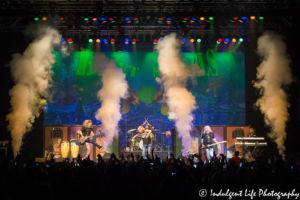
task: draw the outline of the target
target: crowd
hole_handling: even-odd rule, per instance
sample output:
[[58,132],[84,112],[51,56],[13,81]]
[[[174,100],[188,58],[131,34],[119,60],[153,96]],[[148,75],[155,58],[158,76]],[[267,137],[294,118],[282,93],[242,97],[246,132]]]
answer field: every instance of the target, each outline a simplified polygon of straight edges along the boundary
[[[104,199],[180,199],[199,199],[199,189],[206,189],[208,192],[207,197],[209,197],[211,189],[215,191],[223,190],[238,191],[248,189],[267,189],[277,191],[291,191],[296,188],[300,188],[299,169],[299,156],[292,156],[284,161],[280,158],[273,156],[268,159],[264,150],[257,157],[255,161],[248,163],[241,159],[239,164],[235,159],[227,159],[223,154],[219,157],[214,156],[210,163],[204,151],[205,163],[199,158],[202,156],[192,155],[188,157],[176,158],[171,153],[171,157],[162,159],[152,154],[146,157],[135,157],[132,155],[126,158],[122,155],[118,159],[113,153],[110,159],[105,162],[99,154],[96,162],[89,160],[89,159],[56,163],[54,159],[47,160],[43,163],[34,163],[31,159],[24,163],[21,154],[17,156],[16,160],[10,162],[5,158],[1,160],[0,179],[0,190],[1,200],[12,199],[12,200],[29,199]],[[227,196],[222,198],[229,199]]]

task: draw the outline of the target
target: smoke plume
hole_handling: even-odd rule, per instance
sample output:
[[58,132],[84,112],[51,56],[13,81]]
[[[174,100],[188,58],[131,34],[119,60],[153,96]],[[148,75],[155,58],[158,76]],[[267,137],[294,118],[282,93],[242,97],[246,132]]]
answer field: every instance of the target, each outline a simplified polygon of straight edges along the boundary
[[128,85],[126,80],[126,76],[121,69],[116,66],[115,60],[108,60],[104,54],[100,54],[95,56],[93,62],[93,72],[102,76],[101,80],[103,85],[101,90],[98,92],[97,96],[101,98],[102,103],[101,108],[97,111],[96,115],[96,119],[102,121],[102,127],[106,135],[106,139],[105,142],[104,147],[112,143],[114,136],[118,136],[118,123],[121,119],[121,115],[120,104],[121,98],[126,98],[128,94]]
[[284,86],[290,85],[292,81],[292,77],[291,70],[289,66],[291,61],[286,51],[287,48],[281,37],[274,32],[268,31],[263,34],[258,40],[258,54],[263,60],[261,64],[257,68],[257,80],[254,84],[254,86],[260,93],[261,97],[257,100],[256,104],[260,109],[264,117],[266,124],[271,127],[271,132],[267,135],[276,142],[279,154],[285,157],[284,153],[285,149],[284,143],[286,136],[286,122],[288,121],[289,117],[288,109],[289,105],[287,95],[283,89]]
[[11,97],[11,105],[12,107],[10,113],[6,116],[6,120],[9,121],[8,129],[11,133],[12,139],[12,146],[14,155],[16,158],[17,153],[21,148],[23,135],[27,132],[31,130],[32,124],[35,120],[35,118],[39,116],[43,103],[45,103],[45,98],[49,97],[48,89],[51,83],[51,78],[52,72],[51,68],[55,61],[55,56],[50,53],[54,44],[59,42],[61,38],[60,34],[53,28],[41,26],[34,30],[39,33],[38,37],[27,47],[23,54],[16,54],[12,55],[13,59],[10,63],[12,77],[16,85],[10,90],[9,94]]
[[181,44],[177,42],[175,33],[170,35],[165,36],[163,41],[159,40],[156,49],[159,55],[158,58],[159,70],[161,79],[157,80],[164,88],[164,97],[166,100],[169,109],[168,116],[169,119],[174,121],[178,132],[183,144],[184,148],[182,151],[182,155],[186,155],[186,151],[190,148],[190,132],[192,129],[193,123],[192,125],[193,117],[192,112],[195,108],[196,104],[195,97],[185,88],[188,78],[191,78],[196,75],[200,75],[204,72],[200,70],[200,69],[196,64],[192,64],[188,66],[184,64],[181,53]]

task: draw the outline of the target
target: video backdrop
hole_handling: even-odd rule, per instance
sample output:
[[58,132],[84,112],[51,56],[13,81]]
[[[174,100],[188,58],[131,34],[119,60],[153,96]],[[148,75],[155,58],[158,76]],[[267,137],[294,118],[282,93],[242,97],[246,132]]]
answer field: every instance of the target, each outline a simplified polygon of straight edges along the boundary
[[[195,96],[197,104],[197,109],[193,112],[195,125],[245,125],[245,72],[244,53],[240,52],[232,53],[219,53],[211,49],[204,52],[198,53],[183,53],[183,58],[185,63],[197,63],[199,67],[205,71],[205,75],[196,79],[197,85],[193,85],[191,81],[187,83],[187,88]],[[165,134],[158,134],[170,131],[174,128],[174,123],[169,120],[167,116],[168,110],[167,104],[163,101],[163,91],[154,78],[160,77],[157,60],[158,54],[155,52],[103,52],[110,59],[115,59],[117,66],[122,69],[126,76],[129,86],[130,98],[121,101],[122,112],[123,116],[120,122],[120,150],[125,150],[128,145],[128,141],[136,132],[127,133],[130,129],[135,129],[144,122],[145,118],[149,118],[148,122],[155,127],[155,135],[157,141],[164,141],[165,145],[172,146],[168,141]],[[94,125],[99,125],[102,123],[95,119],[95,113],[101,106],[101,102],[97,97],[97,92],[102,88],[101,79],[102,78],[92,72],[93,56],[100,53],[90,51],[86,49],[82,49],[82,51],[75,52],[71,52],[69,57],[63,58],[60,52],[54,51],[53,53],[56,57],[56,62],[53,67],[53,85],[51,89],[53,95],[52,102],[49,102],[44,105],[44,125],[81,125],[85,119],[91,119]]]

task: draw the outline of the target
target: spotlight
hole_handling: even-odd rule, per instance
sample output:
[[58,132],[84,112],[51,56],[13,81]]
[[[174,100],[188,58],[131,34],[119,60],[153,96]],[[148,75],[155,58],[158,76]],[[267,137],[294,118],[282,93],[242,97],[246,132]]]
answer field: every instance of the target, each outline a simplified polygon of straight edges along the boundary
[[232,44],[233,44],[237,41],[236,40],[234,37],[232,40]]
[[105,39],[103,41],[106,45],[108,41],[109,40]]
[[165,39],[161,39],[160,42],[163,42],[164,40]]
[[91,20],[96,21],[97,21],[97,18],[94,18]]
[[125,44],[129,44],[129,38],[126,38],[125,40]]
[[213,17],[209,17],[209,19],[211,22],[214,18]]
[[185,23],[188,21],[188,18],[185,18],[181,21]]
[[185,37],[182,41],[184,44],[186,41]]
[[84,18],[84,21],[88,21],[89,19],[88,18]]
[[204,17],[200,17],[201,22],[202,21],[206,19]]
[[109,18],[109,21],[113,21],[113,18]]
[[132,44],[136,44],[137,39],[136,41],[135,37],[133,40],[132,38]]
[[223,41],[227,43],[230,41],[229,38],[227,38]]
[[115,39],[113,37],[111,40],[111,44],[114,44],[115,43]]
[[62,21],[64,21],[64,18],[62,17],[59,19]]
[[197,43],[200,43],[201,41],[201,39],[199,37],[197,40]]
[[42,20],[45,21],[47,20],[47,17],[43,17]]
[[156,44],[158,40],[157,39],[153,39],[153,44]]
[[242,37],[241,39],[240,37],[239,42],[243,42],[244,41]]
[[250,19],[253,20],[255,19],[255,16],[251,16]]
[[220,44],[222,41],[222,39],[220,38],[217,40]]
[[61,39],[61,42],[64,43],[66,41],[63,39]]
[[100,39],[96,39],[96,42],[99,43],[102,41]]
[[134,23],[139,23],[139,19],[138,18],[134,18]]
[[244,16],[243,15],[242,20],[246,20],[248,18]]
[[259,20],[263,20],[264,19],[261,15],[261,17],[259,17]]
[[40,19],[37,17],[33,19],[36,21],[38,21]]
[[127,21],[130,21],[130,18],[128,17],[124,19]]
[[193,18],[190,19],[194,21],[197,19],[193,17]]
[[105,18],[102,18],[99,20],[104,21],[105,21]]
[[236,17],[234,17],[233,20],[235,20],[235,21],[239,19]]
[[172,19],[171,18],[167,18],[167,22],[166,20],[167,24],[171,24]]
[[73,41],[72,38],[70,38],[68,39],[69,43]]
[[193,43],[194,43],[194,39],[190,39],[190,42]]
[[91,39],[87,40],[91,43],[93,42],[93,39]]

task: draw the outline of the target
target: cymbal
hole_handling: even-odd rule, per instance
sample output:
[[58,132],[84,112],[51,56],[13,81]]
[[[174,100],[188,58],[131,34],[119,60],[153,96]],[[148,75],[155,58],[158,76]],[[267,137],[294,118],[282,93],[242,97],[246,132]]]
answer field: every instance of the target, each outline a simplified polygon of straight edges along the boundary
[[130,133],[136,130],[137,129],[132,129],[127,132],[128,133]]

